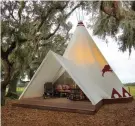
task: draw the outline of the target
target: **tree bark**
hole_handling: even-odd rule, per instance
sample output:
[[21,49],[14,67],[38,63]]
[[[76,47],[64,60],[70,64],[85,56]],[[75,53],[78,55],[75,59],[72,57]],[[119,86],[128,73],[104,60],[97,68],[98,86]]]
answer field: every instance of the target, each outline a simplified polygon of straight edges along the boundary
[[5,98],[6,88],[10,81],[10,76],[11,78],[10,74],[11,70],[10,62],[9,64],[8,60],[4,59],[1,61],[3,62],[4,70],[4,75],[5,73],[4,77],[4,81],[1,82],[1,105],[5,105]]
[[6,91],[6,87],[1,87],[1,106],[4,106],[5,104],[5,97]]
[[8,92],[6,96],[7,97],[18,98],[17,92],[16,91],[18,79],[19,78],[15,77],[10,81],[9,86]]
[[2,47],[1,50],[1,57],[4,69],[4,81],[1,82],[1,98],[2,96],[1,101],[1,105],[5,105],[5,98],[6,88],[10,81],[11,77],[11,69],[13,65],[13,64],[9,62],[8,58],[9,54],[11,54],[14,49],[15,49],[16,45],[15,41],[13,41],[10,47],[10,49],[9,47],[5,53]]
[[3,59],[2,61],[4,68],[4,81],[2,81],[1,85],[2,87],[6,87],[8,84],[10,80],[10,75],[11,69],[10,62],[9,64],[8,60]]
[[29,76],[30,80],[31,80],[34,74],[34,70],[30,70]]
[[131,8],[134,12],[135,10],[135,1],[132,1]]
[[8,93],[11,92],[17,93],[16,92],[16,90],[18,79],[15,78],[15,79],[10,82],[9,87]]
[[111,7],[105,6],[102,4],[106,1],[101,1],[101,3],[100,10],[104,12],[106,14],[110,16],[112,16],[118,20],[121,20],[122,17],[121,16],[119,13],[118,8],[119,10],[119,5],[118,7],[119,1],[113,1],[113,6]]

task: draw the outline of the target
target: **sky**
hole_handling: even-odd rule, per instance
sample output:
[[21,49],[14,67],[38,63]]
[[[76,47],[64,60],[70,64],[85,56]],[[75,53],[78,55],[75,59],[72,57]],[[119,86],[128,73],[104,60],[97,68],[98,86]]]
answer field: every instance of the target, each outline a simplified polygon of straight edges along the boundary
[[[103,55],[106,59],[112,68],[113,70],[122,82],[122,83],[126,83],[135,82],[135,50],[132,50],[130,57],[128,51],[124,52],[124,53],[119,51],[118,49],[119,47],[114,40],[110,36],[108,39],[108,44],[103,40],[96,36],[92,35],[92,30],[89,28],[87,28],[86,24],[88,21],[88,16],[83,15],[83,22],[85,26],[95,42],[102,53]],[[74,33],[76,27],[78,22],[78,17],[82,17],[77,15],[77,11],[76,11],[69,17],[68,21],[71,21],[73,25],[73,27],[70,32],[70,33]]]

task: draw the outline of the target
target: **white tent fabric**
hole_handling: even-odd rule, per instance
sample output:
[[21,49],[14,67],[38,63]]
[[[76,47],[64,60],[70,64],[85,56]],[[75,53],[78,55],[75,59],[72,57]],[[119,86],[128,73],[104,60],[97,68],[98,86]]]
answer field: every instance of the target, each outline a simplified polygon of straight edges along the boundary
[[[31,81],[24,92],[23,93],[20,98],[28,98],[37,97],[41,97],[43,94],[44,89],[43,86],[45,83],[46,82],[50,82],[54,79],[57,74],[58,71],[61,67],[62,66],[69,74],[82,90],[90,100],[93,103],[91,104],[95,104],[97,103],[101,100],[103,96],[107,96],[105,97],[108,98],[110,97],[103,91],[97,86],[99,85],[93,85],[93,80],[88,74],[87,68],[81,67],[78,66],[69,60],[65,59],[66,58],[59,56],[61,55],[56,54],[51,51],[49,51],[46,58],[41,65],[33,77]],[[49,66],[51,65],[52,67]],[[53,64],[50,64],[51,63]]]
[[49,51],[46,57],[41,64],[36,72],[32,78],[30,82],[27,86],[24,91],[21,95],[19,99],[22,98],[26,98],[39,97],[43,95],[44,90],[44,86],[45,82],[50,82],[54,79],[58,72],[61,67],[61,65],[56,60],[52,54],[51,51]]
[[[72,39],[67,48],[63,56],[61,56],[51,51],[47,54],[46,58],[45,58],[25,90],[20,97],[20,99],[23,98],[41,97],[43,94],[43,89],[44,91],[43,85],[47,82],[53,82],[66,70],[72,78],[85,94],[89,99],[92,103],[93,105],[97,104],[100,100],[105,99],[111,99],[113,89],[115,89],[122,97],[123,95],[122,88],[122,84],[114,72],[110,72],[106,71],[103,77],[102,72],[102,71],[105,66],[105,65],[109,65],[105,59],[90,36],[87,30],[81,22],[77,27]],[[117,95],[116,98],[118,97]]]

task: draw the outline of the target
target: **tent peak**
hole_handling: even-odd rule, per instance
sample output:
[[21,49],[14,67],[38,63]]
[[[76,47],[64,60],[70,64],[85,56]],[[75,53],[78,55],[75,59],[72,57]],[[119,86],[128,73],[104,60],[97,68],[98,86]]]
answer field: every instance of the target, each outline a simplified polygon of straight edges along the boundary
[[79,21],[77,26],[84,26],[83,21]]

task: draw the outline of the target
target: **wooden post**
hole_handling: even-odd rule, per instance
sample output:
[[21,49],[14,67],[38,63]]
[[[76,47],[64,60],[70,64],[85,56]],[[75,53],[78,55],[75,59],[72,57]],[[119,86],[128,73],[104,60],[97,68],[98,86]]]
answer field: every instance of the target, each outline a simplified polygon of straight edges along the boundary
[[128,86],[129,94],[130,92],[130,87]]

